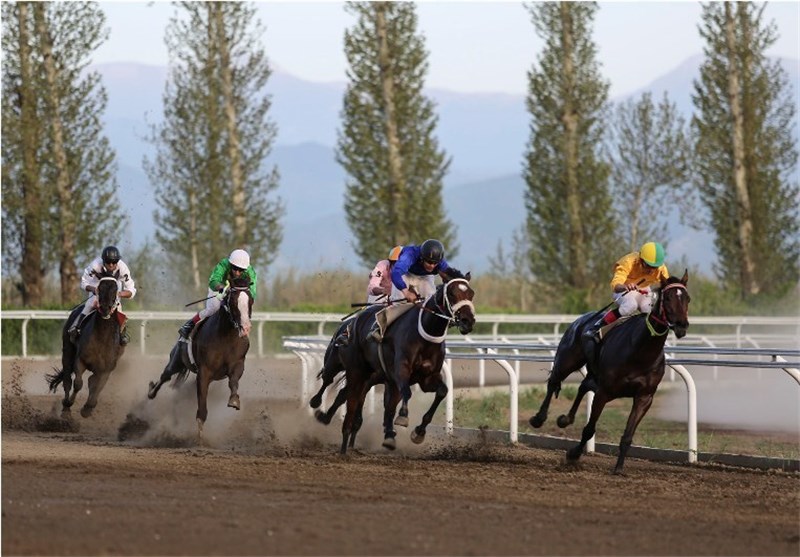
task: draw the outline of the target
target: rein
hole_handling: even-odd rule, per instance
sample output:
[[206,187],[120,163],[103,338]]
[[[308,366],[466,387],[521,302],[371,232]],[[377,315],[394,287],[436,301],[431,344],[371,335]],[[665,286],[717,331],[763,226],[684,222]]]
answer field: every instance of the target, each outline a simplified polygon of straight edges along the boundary
[[231,292],[235,291],[240,292],[246,291],[250,288],[245,286],[244,287],[238,286],[236,287],[230,286],[225,297],[225,303],[222,305],[226,312],[231,323],[235,329],[240,330],[242,329],[241,325],[235,319],[233,313],[231,309]]
[[106,276],[99,279],[97,290],[95,295],[99,302],[99,288],[100,284],[104,281],[113,281],[117,286],[117,292],[115,301],[112,309],[107,316],[103,316],[98,310],[100,317],[105,320],[110,319],[111,317],[116,311],[120,301],[119,296],[119,284],[116,278],[110,276]]

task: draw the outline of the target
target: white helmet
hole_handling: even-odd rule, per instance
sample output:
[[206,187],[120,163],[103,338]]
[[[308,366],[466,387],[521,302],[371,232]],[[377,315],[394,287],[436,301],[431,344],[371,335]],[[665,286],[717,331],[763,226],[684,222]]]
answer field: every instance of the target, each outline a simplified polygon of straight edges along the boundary
[[250,256],[245,250],[237,249],[232,251],[228,259],[231,265],[243,269],[247,269],[250,264]]

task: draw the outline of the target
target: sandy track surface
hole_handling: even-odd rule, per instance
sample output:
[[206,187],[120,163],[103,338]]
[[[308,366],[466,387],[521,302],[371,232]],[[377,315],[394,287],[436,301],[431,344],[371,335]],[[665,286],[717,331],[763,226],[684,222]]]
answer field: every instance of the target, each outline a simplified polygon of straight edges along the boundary
[[[627,460],[625,477],[612,476],[613,459],[600,455],[585,456],[578,467],[564,465],[562,452],[430,438],[420,447],[410,444],[407,431],[399,431],[397,452],[382,451],[379,421],[368,417],[357,444],[362,449],[343,459],[336,454],[340,437],[337,422],[327,427],[317,424],[296,398],[296,362],[249,364],[240,413],[225,407],[228,391],[222,382],[213,387],[205,443],[197,443],[194,420],[195,401],[192,380],[179,389],[164,388],[153,402],[143,397],[147,382],[159,373],[159,366],[132,361],[110,380],[93,417],[83,420],[75,409],[72,421],[60,421],[60,396],[41,393],[41,368],[25,363],[3,368],[2,507],[2,551],[4,555],[794,555],[800,554],[800,478],[797,474]],[[137,437],[119,438],[120,427],[131,425],[130,414],[148,428]]]

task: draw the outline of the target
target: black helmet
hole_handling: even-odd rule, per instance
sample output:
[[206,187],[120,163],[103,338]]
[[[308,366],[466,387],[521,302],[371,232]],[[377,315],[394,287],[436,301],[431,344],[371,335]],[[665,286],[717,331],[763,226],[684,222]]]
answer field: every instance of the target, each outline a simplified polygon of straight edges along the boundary
[[428,239],[420,246],[420,253],[423,260],[437,264],[441,262],[444,257],[444,247],[442,243],[435,239]]
[[108,246],[103,249],[101,257],[104,264],[111,264],[118,263],[120,259],[120,252],[116,246]]

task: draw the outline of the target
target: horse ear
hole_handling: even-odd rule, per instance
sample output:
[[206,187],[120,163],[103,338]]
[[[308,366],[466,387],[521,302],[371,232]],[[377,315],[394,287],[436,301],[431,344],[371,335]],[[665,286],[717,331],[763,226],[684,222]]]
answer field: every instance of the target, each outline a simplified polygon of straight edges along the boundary
[[688,281],[688,269],[685,269],[685,271],[683,277],[681,278],[681,282],[685,285],[687,285]]
[[471,273],[472,272],[468,271],[465,276],[465,278],[468,282],[471,281]]

